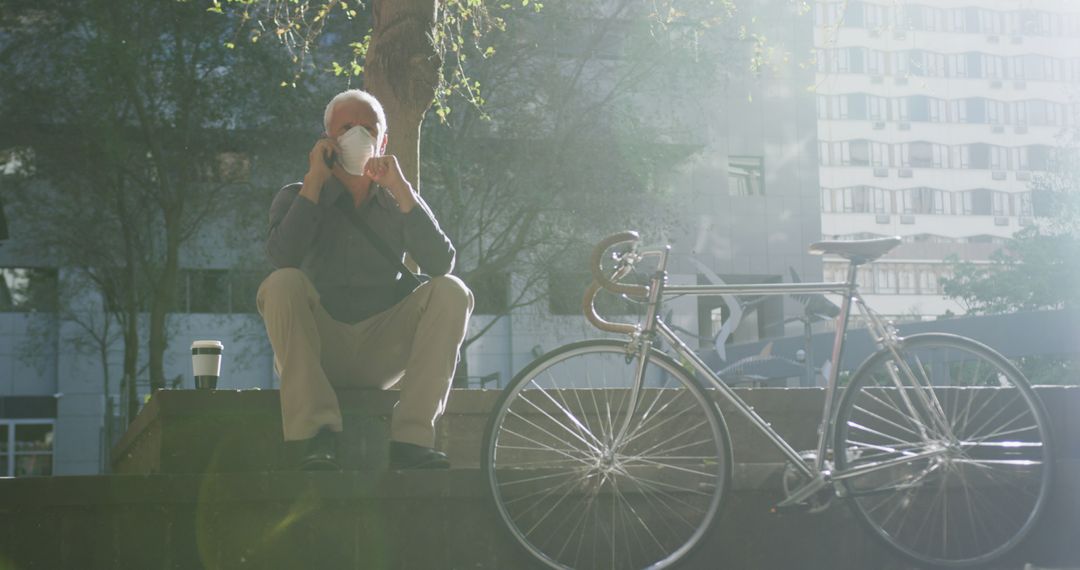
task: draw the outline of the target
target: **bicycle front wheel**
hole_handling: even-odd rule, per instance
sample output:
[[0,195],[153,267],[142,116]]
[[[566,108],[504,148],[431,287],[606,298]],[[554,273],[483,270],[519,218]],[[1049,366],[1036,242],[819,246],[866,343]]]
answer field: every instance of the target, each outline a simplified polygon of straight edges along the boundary
[[716,405],[683,368],[657,350],[651,353],[637,405],[630,409],[631,391],[638,363],[636,355],[628,355],[626,342],[595,340],[570,344],[538,359],[519,374],[503,392],[485,435],[482,469],[501,518],[518,543],[539,560],[553,568],[666,568],[685,556],[701,541],[712,525],[732,476],[729,437]]
[[[835,454],[837,470],[857,515],[891,546],[918,562],[942,566],[971,566],[985,564],[1010,550],[1030,531],[1044,505],[1052,480],[1052,452],[1049,428],[1041,403],[1020,372],[1000,354],[973,340],[946,334],[921,334],[904,339],[895,351],[884,348],[861,365],[846,389],[836,415]],[[859,474],[844,479],[846,470]]]

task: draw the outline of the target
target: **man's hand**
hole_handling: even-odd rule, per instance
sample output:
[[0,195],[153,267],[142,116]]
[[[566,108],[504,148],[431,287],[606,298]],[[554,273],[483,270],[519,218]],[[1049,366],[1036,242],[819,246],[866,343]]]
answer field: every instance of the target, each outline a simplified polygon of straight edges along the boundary
[[341,151],[336,141],[330,138],[325,137],[318,140],[309,153],[309,169],[304,179],[300,195],[318,205],[323,186],[332,174],[332,170],[335,165],[335,160]]
[[409,213],[416,204],[412,187],[402,174],[398,160],[392,155],[371,157],[367,162],[364,169],[364,174],[377,184],[389,190],[397,202],[402,213]]
[[321,186],[331,176],[332,170],[336,157],[340,155],[341,150],[336,141],[327,137],[318,140],[313,147],[309,154],[309,169],[305,179],[318,184]]

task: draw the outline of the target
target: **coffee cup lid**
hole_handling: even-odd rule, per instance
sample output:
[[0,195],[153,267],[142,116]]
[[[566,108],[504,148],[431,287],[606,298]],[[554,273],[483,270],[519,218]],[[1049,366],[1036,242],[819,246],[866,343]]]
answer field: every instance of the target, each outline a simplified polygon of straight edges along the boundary
[[216,340],[197,340],[192,343],[191,349],[199,348],[212,348],[223,349],[223,342]]

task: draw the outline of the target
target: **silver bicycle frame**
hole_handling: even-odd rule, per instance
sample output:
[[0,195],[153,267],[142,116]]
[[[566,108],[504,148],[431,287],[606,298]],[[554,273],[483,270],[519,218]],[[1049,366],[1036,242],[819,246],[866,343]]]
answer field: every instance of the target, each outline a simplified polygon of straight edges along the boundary
[[[895,350],[897,339],[888,324],[883,322],[868,308],[857,290],[857,265],[850,265],[846,282],[840,282],[678,286],[667,286],[666,266],[670,248],[641,254],[661,256],[658,268],[650,281],[648,307],[643,327],[637,337],[639,342],[637,347],[638,365],[629,400],[629,410],[635,409],[644,380],[650,349],[656,336],[666,340],[677,354],[683,358],[744,417],[760,430],[809,481],[779,505],[798,503],[828,485],[830,481],[840,480],[910,462],[914,457],[907,456],[859,466],[842,472],[831,472],[825,469],[824,461],[832,435],[833,419],[843,346],[852,306],[857,305],[877,343]],[[842,302],[837,319],[829,373],[814,466],[809,467],[799,453],[729,386],[659,318],[659,309],[665,297],[687,296],[750,295],[774,296],[794,293],[829,293],[842,295]],[[616,448],[624,435],[632,414],[628,414],[616,438]],[[932,449],[915,455],[919,457],[931,457],[944,453],[943,449]]]

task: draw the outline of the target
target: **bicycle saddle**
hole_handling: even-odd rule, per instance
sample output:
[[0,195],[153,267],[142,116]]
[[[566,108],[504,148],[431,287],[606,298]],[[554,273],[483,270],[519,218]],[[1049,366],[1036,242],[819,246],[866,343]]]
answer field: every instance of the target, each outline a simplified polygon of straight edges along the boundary
[[816,242],[810,245],[809,252],[813,254],[833,254],[848,259],[851,263],[856,265],[870,262],[880,257],[893,249],[901,243],[901,237],[882,238],[859,240],[827,241]]

